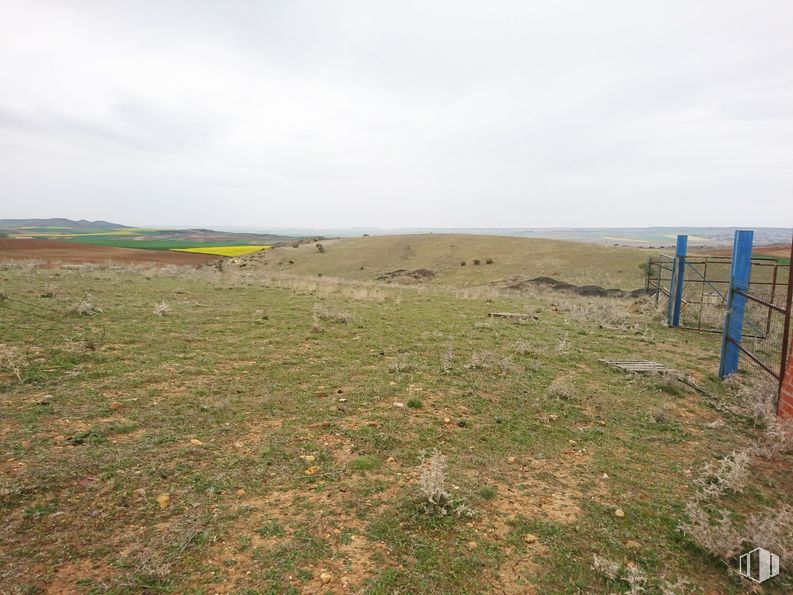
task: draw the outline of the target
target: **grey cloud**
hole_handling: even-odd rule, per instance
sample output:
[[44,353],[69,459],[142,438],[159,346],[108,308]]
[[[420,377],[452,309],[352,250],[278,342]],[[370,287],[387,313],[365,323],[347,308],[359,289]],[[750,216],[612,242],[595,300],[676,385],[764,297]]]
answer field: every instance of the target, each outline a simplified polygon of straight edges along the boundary
[[[793,216],[793,55],[793,4],[788,2],[682,1],[451,2],[188,1],[131,3],[120,0],[30,3],[8,0],[0,10],[0,185],[14,190],[6,216],[72,215],[91,218],[129,217],[129,223],[195,223],[315,226],[714,225],[774,223]],[[119,205],[136,195],[136,213]],[[753,210],[738,210],[750,196]]]

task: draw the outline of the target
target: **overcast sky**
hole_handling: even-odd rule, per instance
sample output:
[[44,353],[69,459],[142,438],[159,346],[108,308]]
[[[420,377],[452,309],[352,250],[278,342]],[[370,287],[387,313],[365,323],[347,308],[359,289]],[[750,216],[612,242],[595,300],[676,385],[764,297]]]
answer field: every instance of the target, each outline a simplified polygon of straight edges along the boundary
[[570,2],[358,1],[29,1],[1,0],[0,13],[0,217],[63,217],[111,220],[128,224],[335,227],[480,227],[718,225],[793,226],[793,1],[594,1]]

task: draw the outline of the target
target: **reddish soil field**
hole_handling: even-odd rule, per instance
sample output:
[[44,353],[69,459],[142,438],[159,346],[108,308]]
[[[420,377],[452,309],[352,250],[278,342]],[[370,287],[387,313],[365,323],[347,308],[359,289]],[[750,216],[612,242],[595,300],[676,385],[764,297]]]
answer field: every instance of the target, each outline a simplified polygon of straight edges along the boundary
[[152,263],[198,266],[218,260],[219,256],[192,253],[98,246],[59,241],[31,239],[0,239],[0,262],[13,260],[36,259],[48,264],[61,263],[109,263],[129,264]]

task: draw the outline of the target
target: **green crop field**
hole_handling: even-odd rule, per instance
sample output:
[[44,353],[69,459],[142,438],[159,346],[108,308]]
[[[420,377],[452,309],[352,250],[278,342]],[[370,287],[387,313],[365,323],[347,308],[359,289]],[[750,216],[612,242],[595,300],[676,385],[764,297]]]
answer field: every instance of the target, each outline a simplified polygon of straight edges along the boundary
[[209,242],[205,240],[161,239],[141,239],[119,238],[115,236],[82,236],[69,237],[70,241],[86,244],[125,248],[132,248],[158,250],[169,250],[193,248],[199,248],[209,246],[223,247],[224,246],[236,246],[240,245],[240,241],[216,242]]
[[[169,593],[461,593],[742,592],[744,584],[729,568],[735,560],[701,536],[716,537],[741,551],[756,544],[749,532],[752,514],[783,510],[792,490],[789,443],[767,456],[754,449],[741,477],[720,475],[722,457],[768,440],[766,431],[750,412],[763,393],[756,374],[742,374],[741,382],[722,384],[716,377],[720,336],[667,329],[647,299],[583,298],[542,288],[506,292],[498,279],[545,274],[567,281],[633,288],[640,285],[644,251],[503,238],[368,238],[270,250],[218,269],[78,266],[51,268],[6,264],[0,272],[0,448],[4,454],[0,479],[0,592]],[[600,362],[604,358],[646,358],[678,370],[704,394],[671,375],[627,375]],[[382,271],[429,267],[436,277],[409,285],[373,281]],[[763,587],[763,593],[791,592],[791,576],[784,573]],[[706,510],[704,525],[692,528],[691,505]],[[707,484],[724,488],[712,502],[700,493]],[[718,510],[726,511],[731,525],[718,525]],[[490,317],[495,312],[515,313],[511,319]]]

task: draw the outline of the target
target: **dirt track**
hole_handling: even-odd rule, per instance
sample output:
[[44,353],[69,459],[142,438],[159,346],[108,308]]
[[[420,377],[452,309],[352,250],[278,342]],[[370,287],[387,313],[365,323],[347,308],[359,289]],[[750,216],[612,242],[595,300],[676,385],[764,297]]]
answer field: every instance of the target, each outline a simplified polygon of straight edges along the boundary
[[4,261],[34,259],[50,264],[59,262],[66,263],[128,263],[132,264],[151,263],[199,266],[217,260],[218,256],[192,253],[100,246],[49,240],[27,239],[0,239],[0,262]]

